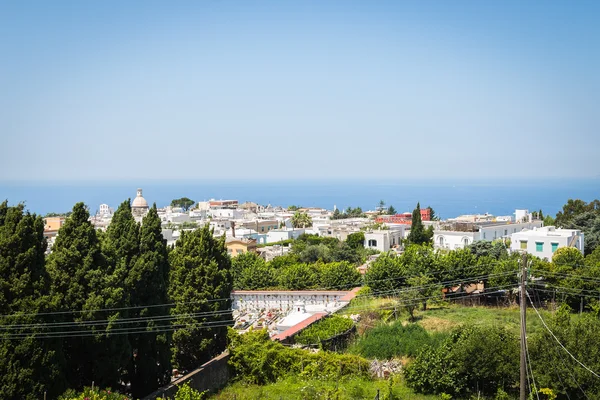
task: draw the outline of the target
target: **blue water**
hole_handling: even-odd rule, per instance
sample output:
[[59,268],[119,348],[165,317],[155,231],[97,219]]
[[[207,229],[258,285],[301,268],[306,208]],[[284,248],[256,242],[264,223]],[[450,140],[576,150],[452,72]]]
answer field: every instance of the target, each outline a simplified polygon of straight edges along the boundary
[[159,207],[168,205],[173,198],[188,197],[199,202],[213,198],[231,199],[283,206],[295,205],[321,207],[332,209],[334,205],[342,209],[359,206],[364,210],[374,209],[382,198],[388,205],[393,205],[398,212],[411,211],[419,200],[422,207],[431,206],[441,218],[448,218],[463,214],[482,213],[488,212],[496,215],[511,215],[517,207],[532,210],[542,209],[544,213],[554,215],[570,197],[589,201],[600,197],[600,178],[588,179],[507,180],[468,181],[464,180],[394,181],[338,181],[266,181],[168,181],[96,182],[0,182],[0,199],[8,199],[10,204],[24,202],[29,211],[44,215],[49,212],[64,212],[70,210],[77,201],[85,202],[93,214],[103,202],[116,208],[124,199],[135,197],[137,188],[141,186],[145,198],[151,205],[154,201]]

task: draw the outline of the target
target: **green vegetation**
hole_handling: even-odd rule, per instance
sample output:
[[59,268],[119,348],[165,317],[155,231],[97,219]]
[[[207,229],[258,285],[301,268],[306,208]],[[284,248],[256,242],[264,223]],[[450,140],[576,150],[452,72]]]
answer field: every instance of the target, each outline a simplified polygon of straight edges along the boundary
[[418,202],[416,207],[412,213],[411,227],[410,232],[406,239],[408,243],[415,244],[422,244],[431,243],[433,236],[433,229],[431,225],[428,229],[424,228],[422,221],[420,209],[420,205]]
[[312,218],[305,212],[296,211],[292,217],[291,221],[292,225],[296,228],[304,228],[311,227],[312,225]]
[[427,346],[431,346],[436,347],[448,334],[444,332],[434,332],[430,333],[420,325],[416,324],[408,324],[398,319],[391,324],[380,324],[369,330],[354,343],[348,350],[349,353],[359,355],[371,359],[390,359],[396,357],[415,357],[420,350]]
[[556,215],[555,224],[559,227],[571,229],[579,229],[585,234],[584,239],[584,249],[586,255],[591,254],[600,244],[600,200],[594,200],[588,203],[582,200],[576,199],[577,200],[569,199],[562,209]]
[[[210,399],[219,400],[231,400],[250,399],[273,400],[307,400],[330,399],[344,400],[373,399],[379,390],[382,400],[390,397],[384,397],[389,391],[389,380],[375,380],[367,378],[353,377],[342,377],[338,379],[306,379],[290,376],[281,379],[274,383],[266,385],[247,384],[241,381],[227,387]],[[406,386],[400,377],[392,379],[392,392],[396,399],[427,400],[438,400],[439,396],[417,394]]]
[[333,213],[332,218],[333,220],[353,218],[362,218],[366,217],[366,216],[363,211],[360,207],[352,208],[353,207],[348,207],[345,211],[341,212],[339,209],[335,209]]
[[506,392],[513,392],[519,377],[519,343],[517,338],[501,327],[485,327],[465,326],[454,330],[438,347],[425,346],[419,353],[413,362],[408,364],[404,373],[408,386],[419,392],[439,394],[445,393],[466,398],[473,394],[480,392],[485,395],[494,395],[501,389]]
[[177,199],[173,199],[171,202],[171,206],[174,207],[181,207],[183,210],[188,211],[190,207],[194,205],[195,201],[186,197],[184,197]]
[[[56,398],[68,388],[75,397],[90,383],[116,391],[130,390],[133,398],[140,398],[171,381],[171,359],[182,369],[191,369],[225,348],[227,336],[222,324],[208,329],[200,324],[231,320],[229,312],[198,318],[198,313],[226,311],[231,288],[230,259],[225,249],[224,240],[214,238],[208,227],[184,233],[171,255],[161,234],[161,223],[154,204],[140,224],[134,220],[129,200],[118,207],[106,232],[97,231],[90,222],[88,208],[82,203],[77,203],[61,228],[49,256],[45,257],[47,242],[43,235],[44,223],[40,217],[24,212],[23,206],[9,207],[7,202],[0,203],[0,306],[2,310],[0,340],[0,398],[22,399]],[[106,398],[108,391],[91,394],[82,397]]]
[[[171,264],[169,296],[172,302],[177,303],[171,310],[172,315],[177,316],[172,324],[184,327],[174,332],[172,340],[173,352],[173,363],[176,367],[186,370],[192,369],[209,360],[224,350],[226,343],[226,328],[222,322],[232,319],[231,314],[225,311],[230,309],[229,301],[214,301],[228,298],[232,289],[231,260],[226,251],[224,236],[217,239],[207,225],[197,230],[190,232],[183,232],[175,248],[168,256]],[[204,324],[221,322],[221,326],[208,327]]]
[[252,331],[241,335],[229,327],[229,343],[228,347],[230,354],[229,364],[237,380],[252,384],[258,384],[262,385],[275,382],[291,375],[295,375],[303,379],[332,379],[349,376],[369,378],[369,365],[368,361],[358,356],[321,351],[316,353],[305,350],[287,347],[270,339],[266,330]]
[[354,324],[352,320],[349,318],[337,315],[332,315],[312,325],[294,337],[294,342],[307,345],[318,344],[323,341],[345,332],[352,328]]

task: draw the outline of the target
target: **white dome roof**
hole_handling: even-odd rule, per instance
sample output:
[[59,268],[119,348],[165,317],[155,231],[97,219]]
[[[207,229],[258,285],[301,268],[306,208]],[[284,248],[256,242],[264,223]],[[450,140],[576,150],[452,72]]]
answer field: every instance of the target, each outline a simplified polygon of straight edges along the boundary
[[142,189],[138,189],[136,198],[133,200],[132,204],[132,208],[149,208],[148,205],[147,201],[142,196]]

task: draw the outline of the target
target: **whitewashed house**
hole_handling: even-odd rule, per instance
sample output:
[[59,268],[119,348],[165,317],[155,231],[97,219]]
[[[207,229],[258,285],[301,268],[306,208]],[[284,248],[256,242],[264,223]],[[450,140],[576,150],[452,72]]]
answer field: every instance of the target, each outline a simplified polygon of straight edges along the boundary
[[583,255],[584,251],[584,233],[579,230],[571,229],[558,229],[553,226],[547,226],[519,232],[511,234],[511,251],[523,251],[541,258],[545,258],[551,260],[553,255],[556,250],[562,247],[572,247],[578,249]]

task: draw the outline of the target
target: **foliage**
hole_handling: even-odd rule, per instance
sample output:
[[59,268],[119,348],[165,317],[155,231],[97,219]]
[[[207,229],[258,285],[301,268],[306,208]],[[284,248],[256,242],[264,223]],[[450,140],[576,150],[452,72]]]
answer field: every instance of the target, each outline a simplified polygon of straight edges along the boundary
[[[44,253],[46,249],[46,240],[43,235],[44,221],[38,216],[25,212],[22,204],[10,208],[5,200],[0,205],[0,307],[1,313],[0,326],[15,324],[20,325],[45,323],[46,319],[37,313],[51,310],[49,302],[50,281],[44,265]],[[46,390],[54,397],[65,389],[64,375],[61,366],[62,351],[59,339],[35,339],[34,334],[43,332],[43,328],[15,328],[17,329],[0,329],[0,398],[39,399]],[[10,339],[10,335],[24,335],[20,338]]]
[[380,359],[390,359],[396,357],[415,357],[422,347],[431,346],[435,347],[448,336],[446,333],[429,333],[421,326],[417,324],[406,324],[399,320],[389,324],[381,324],[368,331],[362,336],[358,340],[349,350],[349,352],[371,359],[375,358]]
[[433,208],[430,206],[426,207],[429,209],[430,213],[430,220],[433,221],[439,221],[440,219],[437,215]]
[[263,289],[277,286],[277,275],[275,270],[271,264],[265,262],[263,258],[256,253],[252,252],[247,252],[234,257],[232,262],[233,287],[240,290],[252,290]]
[[600,245],[600,200],[594,200],[589,203],[578,199],[569,199],[561,211],[557,213],[555,223],[559,227],[571,229],[580,229],[584,234],[584,249],[586,255],[592,253],[597,246]]
[[[532,358],[532,367],[539,387],[551,388],[555,393],[573,398],[581,398],[582,391],[586,393],[588,398],[600,398],[600,381],[577,363],[561,348],[547,330],[542,329],[531,337],[528,341],[529,351]],[[593,315],[588,314],[576,319],[569,315],[568,309],[562,307],[552,318],[545,318],[550,329],[558,339],[571,353],[575,358],[594,371],[600,371],[600,349],[597,344],[600,339],[600,319]]]
[[328,339],[351,329],[354,324],[352,320],[349,318],[337,315],[332,315],[312,325],[298,334],[294,339],[296,343],[307,344],[317,344],[324,340]]
[[390,204],[389,208],[388,208],[386,213],[389,215],[396,215],[397,213],[396,209],[391,205]]
[[184,197],[177,199],[173,199],[171,202],[171,206],[174,207],[181,207],[183,210],[188,211],[190,207],[194,205],[195,201],[186,197]]
[[407,384],[418,392],[429,393],[446,393],[463,396],[480,391],[484,394],[491,395],[496,393],[499,387],[506,391],[511,391],[518,379],[519,344],[517,338],[501,327],[491,327],[465,326],[456,329],[437,347],[425,347],[418,355],[414,361],[408,364],[405,371],[405,377]]
[[312,225],[312,218],[305,212],[296,211],[292,217],[291,220],[292,225],[296,228],[302,228],[311,227]]
[[186,383],[179,387],[175,395],[174,400],[203,400],[207,398],[208,391],[200,392],[190,387],[188,383]]
[[300,209],[301,208],[303,207],[295,205],[291,205],[287,207],[287,210],[290,211],[296,211]]
[[346,238],[346,243],[350,248],[355,249],[364,248],[364,244],[365,238],[364,232],[354,232],[356,233],[349,234]]
[[412,213],[412,219],[410,232],[407,238],[407,243],[418,244],[422,244],[429,243],[431,238],[428,238],[428,234],[425,230],[422,222],[420,210],[420,205],[418,202],[416,207]]
[[126,295],[123,286],[121,271],[110,264],[102,253],[96,231],[89,221],[89,213],[83,203],[77,203],[74,207],[71,215],[60,229],[51,253],[47,261],[47,267],[51,280],[51,291],[56,311],[71,311],[55,316],[53,323],[71,323],[75,321],[78,325],[71,330],[88,333],[77,340],[62,338],[62,347],[65,360],[65,374],[71,388],[80,388],[94,380],[99,386],[116,387],[121,379],[121,368],[127,361],[127,342],[119,335],[108,336],[104,335],[119,326],[114,324],[96,326],[84,325],[85,320],[109,320],[114,322],[124,316],[121,310],[109,311],[96,311],[102,309],[118,307],[126,303]]
[[[207,225],[192,232],[183,232],[174,249],[169,255],[171,267],[169,287],[169,294],[172,302],[177,304],[171,311],[176,318],[171,325],[179,329],[173,333],[173,365],[185,370],[191,370],[224,350],[226,342],[226,330],[224,322],[232,319],[231,314],[225,311],[230,309],[230,293],[232,289],[231,262],[226,250],[224,237],[215,238],[211,229]],[[212,327],[206,324],[215,324]]]
[[[389,380],[383,380],[349,376],[329,379],[322,378],[306,379],[295,376],[289,376],[267,385],[254,385],[243,382],[237,382],[226,387],[212,398],[219,400],[257,399],[270,400],[321,400],[328,399],[343,400],[374,399],[379,389],[381,396],[388,391]],[[439,396],[432,396],[417,394],[407,388],[402,379],[393,379],[393,395],[400,399],[423,400],[439,400]]]
[[72,389],[66,392],[57,399],[60,400],[128,400],[131,398],[126,395],[117,392],[113,392],[109,389],[102,389],[97,388],[85,387],[82,392],[77,392]]
[[363,211],[360,207],[352,208],[353,207],[348,207],[345,211],[341,212],[340,213],[339,209],[334,210],[332,217],[333,220],[343,219],[354,218],[364,218],[365,216],[364,212]]
[[503,242],[499,241],[492,242],[480,240],[474,242],[467,247],[471,252],[475,256],[478,258],[483,257],[491,257],[496,260],[508,257],[508,248]]
[[335,262],[331,263],[320,265],[319,272],[319,286],[324,289],[347,290],[359,285],[361,281],[361,275],[353,265],[348,262]]
[[141,333],[132,333],[128,335],[129,345],[133,354],[128,365],[128,376],[131,383],[132,394],[134,398],[140,398],[169,383],[171,375],[171,353],[170,349],[171,333],[165,332],[170,326],[169,321],[160,318],[169,314],[169,308],[163,305],[169,303],[168,292],[169,267],[167,247],[161,232],[161,221],[157,213],[155,203],[143,220],[140,232],[139,249],[139,255],[134,263],[130,267],[125,283],[130,297],[129,306],[134,307],[130,312],[130,317],[139,319],[146,318],[155,319],[144,322],[140,322],[127,325]]
[[229,365],[237,378],[248,383],[262,385],[276,381],[290,375],[296,375],[304,379],[316,378],[327,379],[346,376],[369,377],[369,362],[361,357],[350,355],[342,355],[325,351],[314,353],[304,350],[286,347],[279,343],[270,339],[266,330],[251,331],[241,335],[229,327],[229,343],[228,347],[230,354]]
[[383,254],[370,264],[370,265],[365,274],[365,284],[370,287],[374,294],[385,294],[398,289],[404,285],[406,272],[400,258],[392,254]]
[[302,290],[316,288],[318,283],[318,271],[315,264],[298,263],[283,267],[278,273],[280,286],[289,290]]

